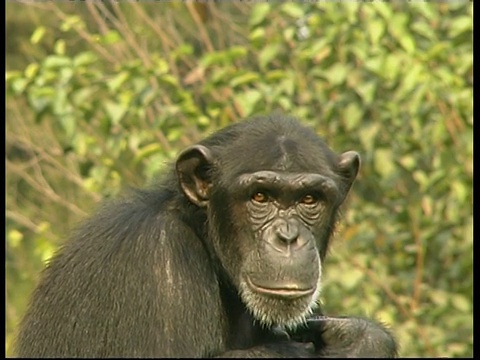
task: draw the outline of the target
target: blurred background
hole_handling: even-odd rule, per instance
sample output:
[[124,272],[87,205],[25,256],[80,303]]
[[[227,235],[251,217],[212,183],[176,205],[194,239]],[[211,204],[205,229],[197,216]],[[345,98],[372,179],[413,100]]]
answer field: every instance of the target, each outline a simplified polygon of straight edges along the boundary
[[402,357],[473,357],[473,217],[473,109],[472,3],[467,1],[435,2],[239,2],[233,1],[173,2],[51,2],[11,1],[6,6],[6,354],[12,356],[12,338],[42,268],[72,229],[104,200],[128,188],[150,185],[179,151],[221,127],[252,115],[279,110],[297,117],[317,131],[336,152],[355,150],[361,153],[363,167],[351,193],[325,265],[323,307],[327,314],[367,316],[389,324],[400,344]]

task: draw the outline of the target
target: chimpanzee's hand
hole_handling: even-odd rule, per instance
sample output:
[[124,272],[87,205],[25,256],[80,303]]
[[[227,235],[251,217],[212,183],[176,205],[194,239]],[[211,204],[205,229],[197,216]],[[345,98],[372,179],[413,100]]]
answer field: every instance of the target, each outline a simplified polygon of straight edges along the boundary
[[355,357],[378,358],[395,358],[397,355],[397,345],[394,339],[387,329],[381,325],[373,321],[361,318],[351,317],[338,317],[318,316],[307,319],[307,326],[299,329],[291,335],[292,341],[309,342],[315,344],[315,354],[319,357]]

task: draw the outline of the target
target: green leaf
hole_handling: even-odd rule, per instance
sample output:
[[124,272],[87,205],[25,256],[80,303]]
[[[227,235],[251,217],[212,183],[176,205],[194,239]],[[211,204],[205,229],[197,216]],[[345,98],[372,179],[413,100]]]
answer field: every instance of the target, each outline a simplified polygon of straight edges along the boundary
[[402,35],[401,35],[398,40],[407,53],[411,54],[415,52],[416,46],[414,39],[412,36],[406,33]]
[[399,162],[406,170],[411,171],[415,168],[416,164],[417,163],[415,158],[411,155],[404,155],[398,160]]
[[264,42],[263,41],[265,38],[265,29],[261,27],[255,29],[249,33],[249,40],[256,45],[259,45]]
[[156,143],[152,143],[145,146],[144,146],[136,153],[134,161],[136,163],[138,163],[145,158],[149,157],[154,154],[162,151],[162,148],[160,144]]
[[433,304],[440,307],[446,307],[448,302],[449,294],[445,291],[441,289],[431,289],[428,293],[429,296]]
[[293,98],[296,88],[295,76],[289,76],[282,80],[278,86],[278,91],[283,94],[286,94],[289,98]]
[[399,79],[398,78],[401,70],[403,68],[402,63],[402,58],[399,57],[398,54],[390,54],[385,57],[380,74],[381,75],[383,75],[386,79],[394,81]]
[[399,43],[403,47],[406,52],[410,54],[414,52],[416,48],[416,44],[414,39],[410,33],[410,29],[409,18],[407,14],[403,13],[396,13],[388,24],[389,24],[389,31],[392,35]]
[[179,84],[178,79],[178,78],[170,74],[166,74],[159,77],[158,80],[165,84],[167,84],[174,87],[178,87]]
[[362,145],[367,151],[372,152],[376,145],[376,141],[375,141],[380,130],[380,125],[377,123],[372,123],[361,127],[358,131],[358,136]]
[[464,182],[462,181],[453,181],[451,184],[451,188],[452,190],[459,202],[466,202],[468,198],[469,194],[471,190],[471,187]]
[[283,32],[283,37],[286,41],[290,41],[294,40],[294,38],[296,31],[294,28],[290,27],[288,28],[286,28]]
[[447,50],[448,52],[449,43],[447,42],[442,41],[432,44],[432,45],[426,53],[425,53],[427,58],[431,59],[436,58],[442,56]]
[[325,76],[328,80],[330,84],[334,85],[338,85],[342,84],[345,80],[349,71],[347,65],[341,63],[337,63],[333,65],[332,65],[325,74]]
[[211,122],[209,117],[205,116],[199,116],[197,120],[198,124],[202,126],[209,126]]
[[463,34],[464,33],[471,33],[473,37],[473,18],[469,16],[462,16],[460,17],[454,18],[451,20],[448,33],[450,38],[453,38]]
[[61,39],[60,39],[55,42],[54,49],[55,54],[56,54],[60,56],[64,56],[65,54],[66,47],[66,43],[65,40]]
[[79,107],[83,106],[87,106],[89,107],[93,105],[92,101],[94,97],[95,89],[92,87],[82,87],[72,93],[71,96],[72,104],[75,106]]
[[291,2],[286,2],[288,3],[284,3],[281,7],[281,11],[289,16],[297,19],[302,17],[305,13],[305,7],[297,3]]
[[321,39],[311,42],[309,46],[301,49],[298,55],[301,59],[309,59],[307,60],[313,59],[317,62],[319,62],[329,55],[331,52],[331,45],[327,39]]
[[85,23],[83,21],[80,16],[74,15],[72,16],[68,16],[62,23],[60,27],[61,31],[67,32],[73,28],[83,28],[85,27]]
[[108,116],[112,122],[114,124],[118,124],[123,117],[127,111],[127,109],[124,105],[116,103],[112,101],[106,101],[104,105],[105,110]]
[[98,61],[98,57],[92,52],[90,51],[86,51],[76,55],[73,59],[73,66],[76,67],[80,67],[88,65],[93,64]]
[[380,174],[384,178],[391,176],[394,172],[396,167],[394,163],[392,151],[389,149],[381,148],[375,150],[374,155],[374,163],[376,172]]
[[48,262],[51,258],[55,252],[55,247],[49,240],[49,239],[43,237],[39,237],[36,242],[36,247],[34,251],[37,255],[39,255],[41,259],[44,264]]
[[118,31],[113,30],[109,30],[108,32],[104,34],[101,38],[101,43],[107,45],[118,43],[123,40],[122,39],[122,38],[118,32]]
[[206,68],[210,66],[220,64],[218,65],[230,64],[234,61],[241,58],[246,56],[248,50],[244,47],[236,46],[224,51],[213,52],[205,55],[200,61],[200,65]]
[[419,21],[419,23],[430,24],[437,21],[438,17],[439,17],[438,10],[436,12],[437,7],[429,6],[417,6],[416,9],[427,21]]
[[471,310],[471,299],[468,299],[464,296],[460,294],[452,294],[451,297],[451,302],[454,308],[455,308],[460,311],[465,312],[470,312]]
[[12,80],[11,87],[15,95],[16,94],[20,94],[24,92],[28,85],[28,80],[24,78],[17,78]]
[[176,141],[181,137],[183,132],[179,129],[170,129],[167,135],[167,139],[171,142],[175,142]]
[[29,102],[33,109],[38,113],[43,112],[52,102],[55,96],[56,92],[52,87],[45,86],[40,88],[33,88],[29,90],[28,95]]
[[111,79],[107,81],[107,85],[110,90],[110,91],[115,92],[121,87],[130,76],[130,73],[126,71],[122,71],[115,76]]
[[30,42],[34,45],[39,43],[44,36],[46,32],[46,28],[42,26],[38,26],[33,33],[30,38]]
[[368,32],[370,39],[371,43],[376,46],[377,44],[378,46],[379,41],[383,36],[385,32],[386,28],[385,22],[381,20],[372,19],[367,25]]
[[375,98],[376,88],[377,90],[377,84],[373,81],[369,81],[371,82],[365,82],[361,83],[355,87],[355,90],[358,94],[363,100],[366,105],[368,105],[372,104]]
[[55,69],[57,68],[70,66],[73,64],[72,63],[71,59],[65,56],[55,55],[51,55],[46,58],[43,63],[43,66],[48,69]]
[[39,64],[35,63],[30,63],[26,68],[24,72],[26,80],[27,79],[33,79],[39,72],[40,67]]
[[58,89],[57,88],[55,95],[52,100],[52,110],[54,114],[59,115],[61,116],[70,111],[70,107],[67,98],[67,93],[66,89],[63,87]]
[[259,80],[259,76],[258,73],[250,72],[234,77],[230,82],[230,86],[234,87],[254,82]]
[[382,75],[382,69],[385,55],[381,55],[383,56],[377,56],[371,57],[367,59],[366,60],[364,65],[365,69],[367,69],[377,75]]
[[243,116],[248,117],[246,116],[250,116],[253,112],[253,110],[258,101],[262,100],[262,94],[257,90],[253,89],[247,91],[243,93],[239,93],[237,96],[236,101],[239,105],[240,107],[243,111]]
[[429,183],[429,178],[425,172],[421,170],[417,170],[413,172],[412,176],[416,182],[420,185],[420,190],[422,191],[426,189]]
[[164,59],[162,58],[158,58],[154,60],[155,66],[154,74],[159,75],[167,74],[169,71],[170,70],[168,62]]
[[13,248],[15,248],[19,246],[24,237],[22,233],[14,228],[7,233],[7,243]]
[[77,127],[76,126],[76,118],[70,114],[63,114],[65,115],[61,115],[58,117],[61,125],[65,133],[65,137],[68,139],[71,139],[75,133]]
[[416,33],[424,37],[430,41],[434,43],[436,42],[437,38],[437,34],[428,23],[424,22],[414,22],[411,27],[411,30]]
[[402,82],[401,80],[399,89],[397,91],[399,95],[404,96],[408,95],[410,92],[415,90],[418,86],[424,79],[423,73],[424,69],[422,65],[416,63],[409,66],[409,71],[405,75]]
[[254,26],[258,25],[263,22],[267,15],[270,11],[271,7],[269,3],[260,3],[255,5],[252,9],[251,15],[249,20],[249,24],[250,26]]
[[[283,111],[288,112],[292,110],[294,104],[292,103],[291,98],[292,97],[286,97],[282,96],[278,98],[277,101],[280,107]],[[296,114],[299,114],[299,109],[297,106],[295,109]]]
[[287,76],[287,72],[283,70],[276,69],[274,70],[268,71],[265,75],[265,79],[268,81],[277,81],[277,80],[285,78]]
[[183,43],[176,46],[172,53],[173,54],[177,57],[181,57],[187,55],[192,55],[194,52],[194,48],[191,44]]
[[393,14],[392,6],[383,2],[374,2],[376,3],[369,4],[367,5],[372,7],[376,12],[382,16],[385,20],[390,21],[394,13]]
[[259,55],[258,56],[259,67],[264,68],[275,58],[276,58],[279,53],[281,49],[281,45],[277,43],[272,44],[268,45],[262,50],[261,50]]
[[17,70],[7,70],[5,73],[5,79],[7,83],[11,81],[22,77],[22,72]]
[[229,58],[230,62],[233,62],[235,60],[237,60],[245,57],[248,53],[248,51],[246,47],[240,46],[233,46],[226,52],[228,60]]
[[346,272],[345,272],[341,278],[341,286],[347,290],[355,288],[359,282],[363,279],[364,275],[364,273],[358,269],[355,268],[351,270]]
[[343,112],[343,118],[346,130],[351,131],[357,128],[359,125],[363,116],[363,112],[358,105],[359,104],[353,103],[349,103]]

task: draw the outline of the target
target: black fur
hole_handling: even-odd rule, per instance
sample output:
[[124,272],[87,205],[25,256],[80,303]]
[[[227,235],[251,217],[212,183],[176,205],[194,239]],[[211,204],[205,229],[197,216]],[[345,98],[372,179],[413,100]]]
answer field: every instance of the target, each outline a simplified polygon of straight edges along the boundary
[[[330,324],[325,320],[320,327],[317,322],[293,335],[255,317],[239,294],[239,280],[235,278],[242,267],[239,253],[250,246],[236,237],[247,220],[229,199],[231,188],[239,175],[264,170],[300,173],[306,171],[330,177],[338,185],[338,203],[333,201],[322,227],[314,232],[317,243],[311,245],[323,261],[338,209],[358,171],[358,159],[338,156],[309,129],[288,117],[272,116],[257,118],[230,126],[214,134],[180,156],[179,161],[155,189],[137,191],[103,207],[80,227],[51,260],[43,273],[40,283],[34,291],[16,341],[17,356],[24,357],[306,357],[358,354],[373,356],[394,356],[396,349],[391,336],[378,325],[367,321],[371,326],[366,333],[355,319],[350,330],[342,332],[338,344],[320,339]],[[371,335],[379,339],[372,348],[369,344],[362,352],[362,339],[369,339]],[[278,300],[273,299],[269,309],[261,308],[260,312],[274,311]],[[355,343],[355,349],[344,344],[345,335]],[[281,306],[288,312],[290,303],[282,300]],[[337,323],[333,322],[332,332],[337,333]]]

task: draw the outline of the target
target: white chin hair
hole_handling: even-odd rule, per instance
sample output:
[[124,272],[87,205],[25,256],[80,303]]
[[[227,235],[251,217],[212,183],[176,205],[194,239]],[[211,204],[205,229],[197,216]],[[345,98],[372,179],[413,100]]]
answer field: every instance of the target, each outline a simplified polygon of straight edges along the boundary
[[307,303],[305,298],[294,300],[284,300],[277,298],[270,298],[264,295],[260,295],[252,291],[244,281],[240,285],[240,294],[243,301],[254,317],[262,324],[266,326],[278,326],[287,329],[294,329],[298,326],[305,323],[307,319],[319,305],[319,298],[321,291],[321,280],[322,270],[320,258],[318,259],[319,275],[316,288],[314,292],[310,297],[309,303]]

